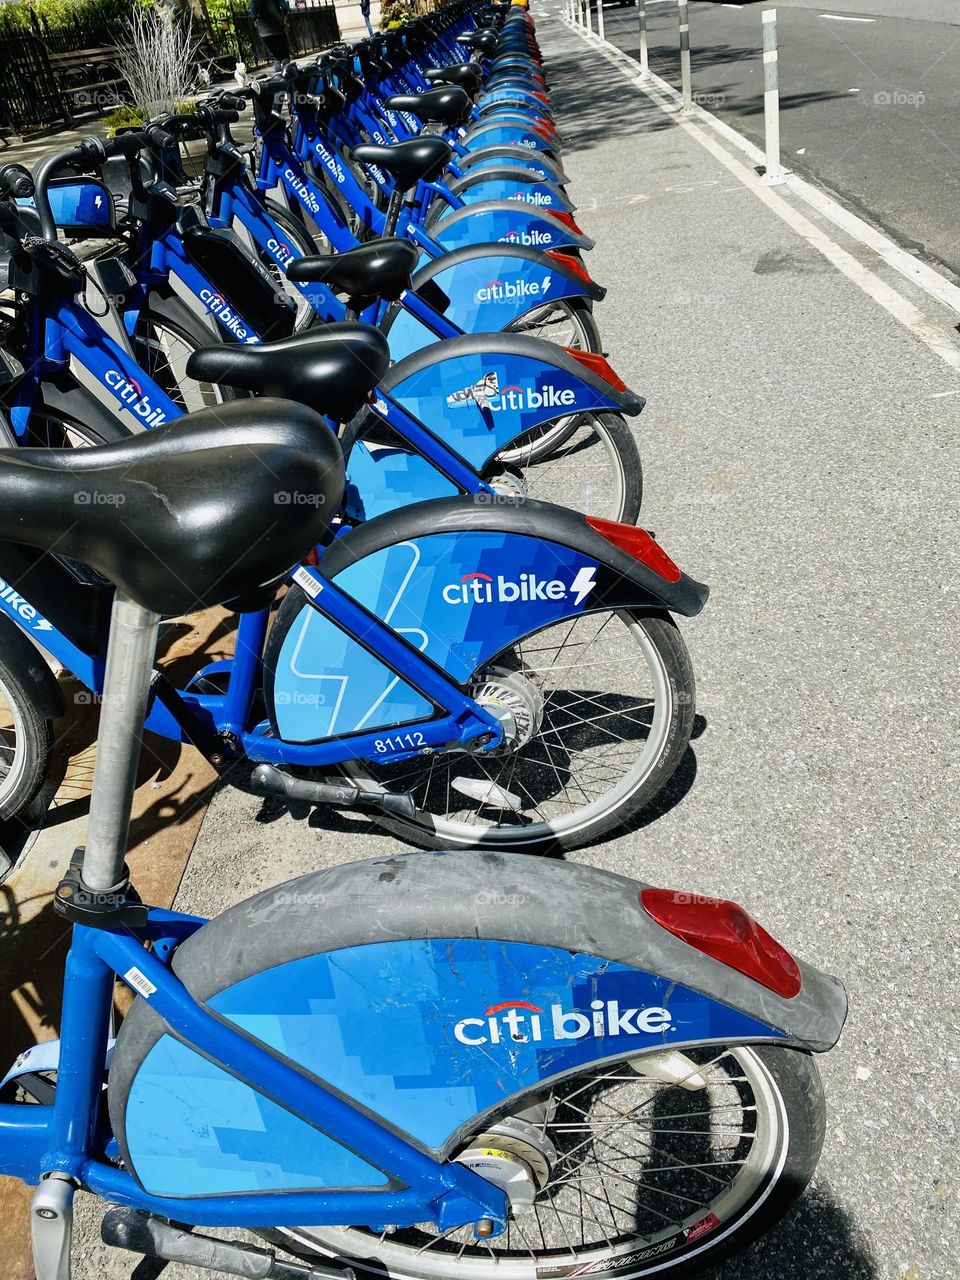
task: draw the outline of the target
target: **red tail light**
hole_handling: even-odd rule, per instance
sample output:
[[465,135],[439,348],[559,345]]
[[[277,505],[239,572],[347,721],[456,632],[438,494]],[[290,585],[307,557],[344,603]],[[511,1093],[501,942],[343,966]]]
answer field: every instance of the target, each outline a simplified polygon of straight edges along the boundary
[[581,279],[588,284],[593,284],[592,279],[584,266],[576,257],[553,250],[547,250],[545,255],[561,265],[568,271]]
[[550,209],[549,214],[571,229],[576,235],[582,235],[583,233],[573,218],[571,214],[565,211]]
[[639,895],[640,905],[661,926],[690,945],[788,999],[798,995],[802,984],[800,969],[791,955],[739,905],[731,901],[697,896],[664,889],[646,888]]
[[676,582],[680,579],[681,571],[648,532],[642,529],[597,517],[585,516],[586,523],[608,541],[644,564],[667,582]]
[[592,372],[601,378],[618,391],[626,391],[627,387],[615,372],[604,357],[598,354],[569,348],[565,348],[566,353]]

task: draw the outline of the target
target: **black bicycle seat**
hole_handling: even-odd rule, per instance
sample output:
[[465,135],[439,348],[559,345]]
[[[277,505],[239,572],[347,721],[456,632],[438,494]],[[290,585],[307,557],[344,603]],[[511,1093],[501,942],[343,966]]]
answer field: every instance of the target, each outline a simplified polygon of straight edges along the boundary
[[319,415],[299,404],[266,399],[221,405],[115,443],[95,448],[53,450],[30,448],[0,450],[0,541],[29,546],[89,565],[142,606],[161,614],[176,615],[215,605],[254,609],[267,603],[285,574],[322,538],[339,507],[345,480],[339,443]]
[[370,144],[362,144],[352,148],[351,157],[362,163],[371,163],[393,175],[399,188],[404,192],[415,186],[419,180],[431,181],[440,175],[450,158],[453,149],[442,139],[432,135],[385,146]]
[[471,110],[471,99],[463,88],[450,84],[416,94],[393,95],[385,100],[385,107],[390,110],[409,113],[423,123],[436,122],[451,127],[463,123],[468,117]]
[[335,255],[312,255],[295,260],[288,269],[288,279],[309,283],[321,282],[358,300],[382,298],[392,301],[400,297],[407,285],[420,257],[420,250],[411,242],[398,237],[386,237],[369,241],[355,249]]
[[429,83],[456,85],[470,94],[476,92],[482,79],[482,72],[478,64],[471,62],[466,62],[438,68],[431,68],[425,71],[425,77]]
[[362,406],[389,366],[389,348],[381,331],[366,325],[342,323],[316,328],[288,339],[253,345],[223,344],[199,349],[190,355],[186,367],[187,374],[193,378],[298,401],[340,422],[348,421]]

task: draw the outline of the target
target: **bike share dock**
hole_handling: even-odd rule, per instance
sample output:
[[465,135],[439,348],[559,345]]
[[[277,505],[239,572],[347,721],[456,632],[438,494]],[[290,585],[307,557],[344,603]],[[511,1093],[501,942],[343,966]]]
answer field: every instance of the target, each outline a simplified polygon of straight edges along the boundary
[[[957,691],[943,664],[957,637],[960,350],[954,313],[788,188],[764,188],[748,156],[696,114],[681,119],[671,97],[638,87],[636,71],[562,23],[560,0],[541,0],[535,10],[580,226],[598,241],[587,268],[609,290],[600,312],[613,364],[648,401],[638,421],[647,479],[642,519],[713,592],[707,610],[682,628],[698,675],[698,724],[692,748],[653,819],[625,836],[577,853],[576,859],[648,881],[737,898],[799,953],[846,981],[851,1018],[839,1047],[820,1063],[831,1107],[827,1142],[811,1191],[760,1248],[715,1273],[724,1280],[817,1280],[898,1276],[936,1280],[953,1249],[956,1158],[946,1143],[958,1102],[941,1030],[956,972],[938,959],[955,928],[951,828],[957,829]],[[179,908],[208,913],[309,869],[385,852],[397,844],[356,813],[318,819],[224,788],[213,797],[176,896]],[[137,1261],[99,1245],[99,1214],[80,1196],[76,1275],[127,1280]],[[42,972],[18,976],[19,992],[50,987]],[[29,858],[57,862],[43,832]],[[201,1274],[171,1264],[163,1275],[179,1280]],[[26,1240],[16,1239],[3,1256],[27,1257]],[[170,864],[165,896],[175,893],[180,867]],[[187,749],[180,768],[199,760]]]

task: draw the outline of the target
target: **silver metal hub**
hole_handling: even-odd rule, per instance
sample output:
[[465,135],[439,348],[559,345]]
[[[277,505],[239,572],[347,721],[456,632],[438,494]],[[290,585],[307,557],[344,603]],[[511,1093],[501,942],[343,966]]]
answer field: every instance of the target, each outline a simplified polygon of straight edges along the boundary
[[542,693],[538,686],[521,672],[498,666],[489,666],[482,671],[470,690],[471,696],[500,722],[503,732],[503,744],[492,753],[518,750],[539,733],[543,721],[544,701]]
[[470,1146],[456,1157],[457,1161],[500,1188],[507,1194],[513,1216],[531,1211],[537,1195],[548,1183],[557,1160],[557,1151],[542,1127],[515,1115],[498,1122],[471,1140]]

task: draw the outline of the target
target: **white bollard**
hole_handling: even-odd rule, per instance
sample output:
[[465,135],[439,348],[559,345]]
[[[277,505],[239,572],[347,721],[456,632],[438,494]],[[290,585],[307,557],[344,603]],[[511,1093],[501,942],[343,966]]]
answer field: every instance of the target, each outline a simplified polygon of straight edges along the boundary
[[585,8],[586,30],[589,34],[593,35],[592,9],[591,0],[585,0]]
[[688,0],[678,0],[679,36],[681,68],[682,110],[685,113],[692,111],[693,105],[689,29]]
[[597,0],[597,30],[600,41],[605,41],[605,34],[603,8],[603,0]]
[[637,0],[640,44],[639,57],[639,77],[642,79],[648,77],[649,71],[647,37],[646,12],[645,8],[646,0]]
[[778,47],[777,36],[777,10],[771,9],[762,12],[764,81],[765,159],[765,171],[762,181],[769,185],[778,185],[785,181],[785,173],[781,165],[779,107]]

